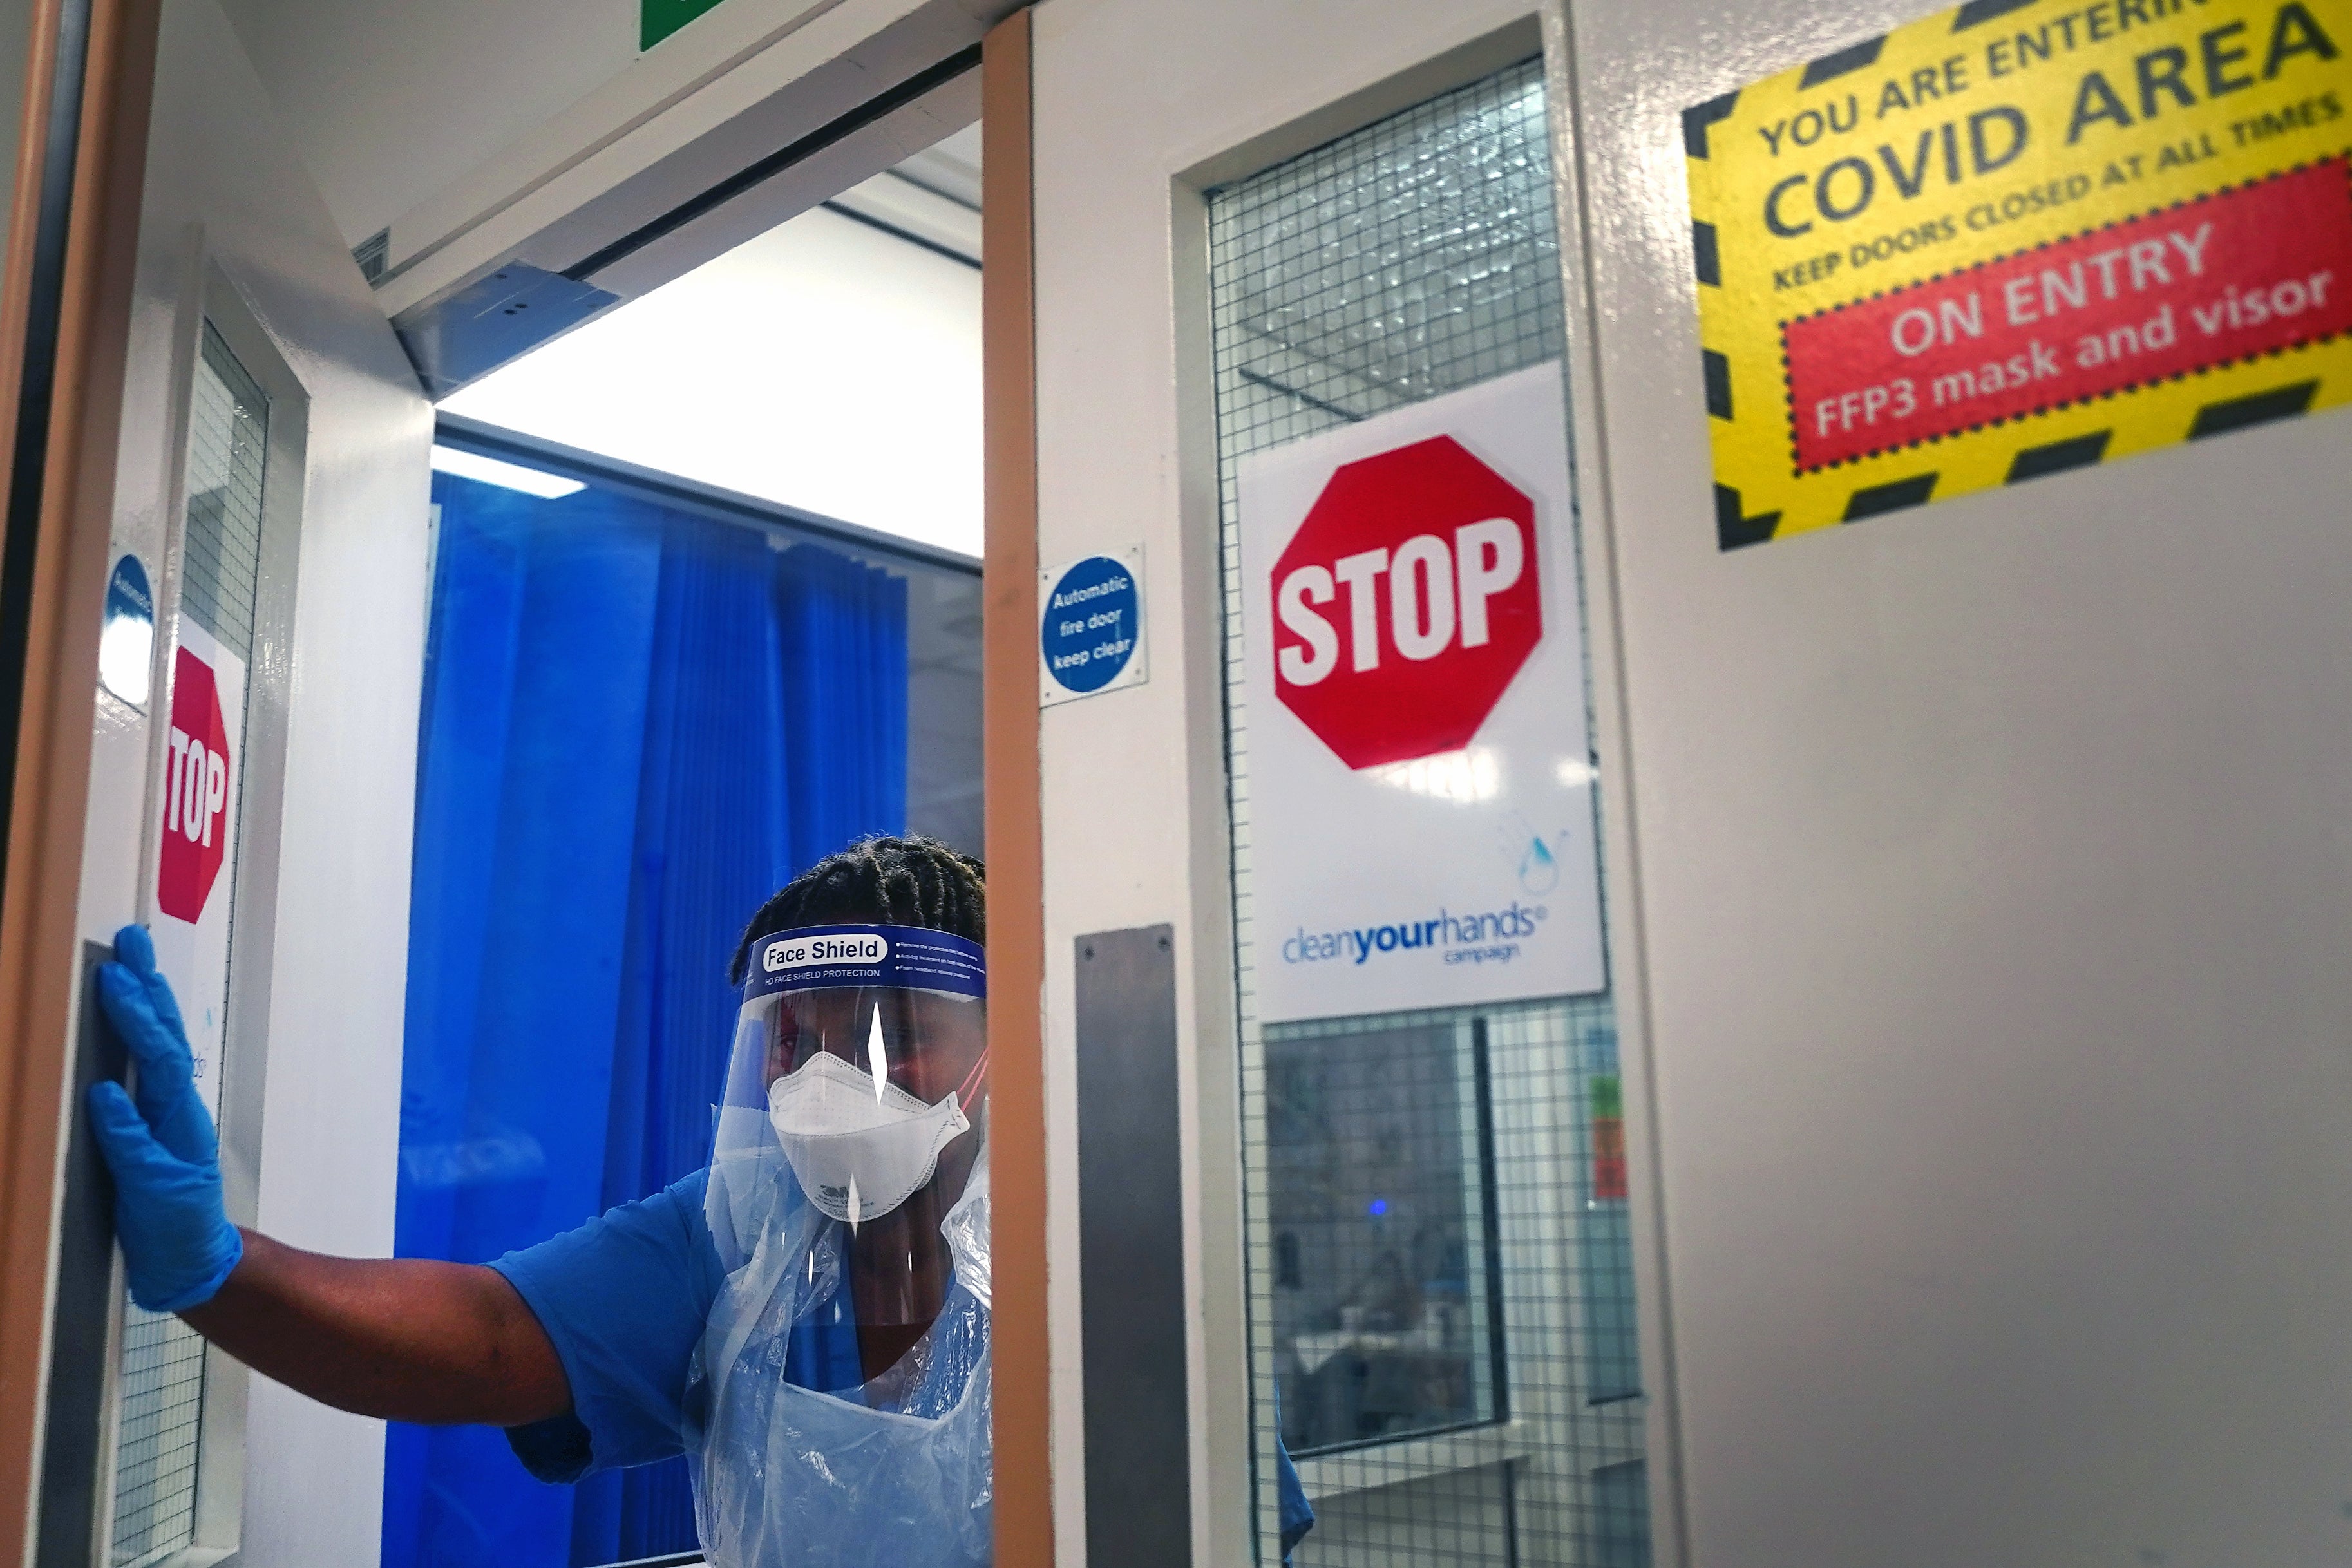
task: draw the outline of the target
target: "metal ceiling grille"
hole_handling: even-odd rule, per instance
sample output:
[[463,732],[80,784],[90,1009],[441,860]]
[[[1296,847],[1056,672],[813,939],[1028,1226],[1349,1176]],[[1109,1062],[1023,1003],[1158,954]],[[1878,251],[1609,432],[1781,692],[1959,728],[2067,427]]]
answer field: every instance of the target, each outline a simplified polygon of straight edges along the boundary
[[[192,397],[187,507],[179,608],[250,666],[258,590],[268,414],[267,397],[207,321]],[[205,1387],[205,1346],[200,1337],[175,1316],[152,1314],[125,1302],[111,1560],[116,1568],[135,1568],[161,1561],[193,1542]],[[226,867],[232,908],[237,867]]]
[[1530,60],[1210,194],[1212,305],[1222,491],[1229,758],[1242,1048],[1246,1236],[1259,1561],[1278,1558],[1277,1432],[1295,1457],[1319,1521],[1292,1558],[1302,1568],[1644,1567],[1648,1562],[1646,1488],[1612,998],[1602,995],[1269,1026],[1256,1019],[1251,867],[1250,719],[1242,683],[1244,601],[1235,506],[1237,465],[1247,455],[1563,356],[1566,322],[1540,62]]
[[389,231],[387,227],[368,237],[352,249],[352,255],[364,279],[372,285],[382,279],[388,267]]

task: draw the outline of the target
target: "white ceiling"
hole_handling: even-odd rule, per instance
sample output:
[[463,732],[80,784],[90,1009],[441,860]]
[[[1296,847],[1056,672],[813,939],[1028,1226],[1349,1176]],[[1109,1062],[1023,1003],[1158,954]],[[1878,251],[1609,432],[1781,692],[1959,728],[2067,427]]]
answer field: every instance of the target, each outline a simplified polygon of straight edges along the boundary
[[982,549],[982,427],[979,271],[835,212],[814,209],[650,294],[625,305],[456,393],[442,405],[456,413],[975,556]]
[[[979,273],[926,246],[977,259],[980,141],[976,125],[837,198],[867,222],[820,210],[807,214],[525,357],[448,400],[454,413],[968,553],[980,552]],[[282,129],[300,152],[341,229],[356,245],[609,82],[636,59],[637,0],[222,0],[268,91]],[[873,226],[877,222],[924,243],[913,245]]]
[[980,126],[975,123],[904,162],[894,172],[903,179],[976,211],[982,204],[982,138]]
[[939,246],[976,264],[982,259],[980,133],[977,123],[835,196],[829,204],[866,218],[918,243]]
[[637,0],[222,0],[287,131],[350,243],[356,245],[615,77],[636,58]]
[[[279,124],[298,149],[347,240],[356,246],[609,83],[637,60],[637,0],[221,0],[268,90]],[[972,208],[978,205],[979,137],[973,130],[908,162],[905,176],[930,192]]]

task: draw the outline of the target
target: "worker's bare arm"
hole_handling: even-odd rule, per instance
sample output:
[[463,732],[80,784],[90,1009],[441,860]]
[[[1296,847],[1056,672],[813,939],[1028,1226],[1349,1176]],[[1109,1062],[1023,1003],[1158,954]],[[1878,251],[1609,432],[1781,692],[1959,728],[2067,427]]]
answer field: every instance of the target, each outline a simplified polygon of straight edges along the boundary
[[247,1230],[242,1259],[213,1299],[183,1313],[186,1322],[230,1354],[281,1384],[340,1409],[416,1423],[520,1425],[562,1414],[572,1407],[567,1379],[553,1347],[531,1311],[505,1279],[489,1268],[419,1260],[351,1260],[306,1252]]

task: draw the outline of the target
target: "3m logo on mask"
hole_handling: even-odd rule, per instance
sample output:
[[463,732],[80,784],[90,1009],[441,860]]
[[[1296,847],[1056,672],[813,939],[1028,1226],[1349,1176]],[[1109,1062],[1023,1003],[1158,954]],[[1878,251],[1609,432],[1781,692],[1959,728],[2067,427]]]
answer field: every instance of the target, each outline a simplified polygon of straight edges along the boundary
[[889,956],[889,941],[877,934],[861,935],[786,937],[770,943],[761,955],[762,968],[770,974],[810,967],[838,964],[879,964]]
[[850,1224],[891,1212],[933,1177],[940,1150],[971,1125],[952,1092],[931,1106],[832,1054],[820,1052],[797,1071],[776,1080],[770,1087],[771,1121],[801,1188],[822,1212]]

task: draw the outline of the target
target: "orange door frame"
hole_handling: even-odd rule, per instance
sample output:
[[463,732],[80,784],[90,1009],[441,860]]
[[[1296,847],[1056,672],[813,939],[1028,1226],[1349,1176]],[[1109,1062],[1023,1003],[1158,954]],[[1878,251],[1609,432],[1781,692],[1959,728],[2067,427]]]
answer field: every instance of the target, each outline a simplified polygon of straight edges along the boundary
[[985,838],[988,864],[993,1293],[992,1341],[995,1561],[1002,1568],[1050,1568],[1054,1556],[1046,1278],[1046,1172],[1043,1030],[1044,937],[1037,657],[1037,484],[1034,382],[1031,14],[1024,9],[996,26],[983,41],[983,371],[985,416],[984,684]]
[[0,313],[0,456],[6,476],[5,569],[0,569],[0,664],[22,671],[7,776],[5,876],[0,876],[0,1561],[23,1562],[32,1536],[48,1318],[65,1060],[78,965],[74,953],[100,624],[161,0],[40,0],[33,6],[20,144]]

